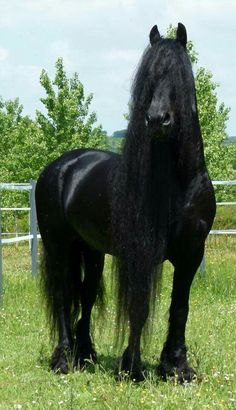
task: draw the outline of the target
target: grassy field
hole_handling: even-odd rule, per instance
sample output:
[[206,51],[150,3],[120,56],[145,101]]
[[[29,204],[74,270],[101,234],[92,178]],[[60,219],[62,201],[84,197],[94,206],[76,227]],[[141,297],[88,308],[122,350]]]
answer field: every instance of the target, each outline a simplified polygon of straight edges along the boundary
[[199,380],[185,387],[177,385],[172,381],[164,382],[158,379],[155,370],[165,337],[172,279],[171,266],[167,263],[165,267],[160,305],[157,312],[152,337],[143,353],[148,375],[146,380],[138,385],[131,382],[116,382],[114,372],[119,354],[114,348],[114,337],[115,317],[113,300],[109,288],[110,259],[107,257],[105,274],[108,282],[106,321],[100,321],[93,334],[100,364],[82,372],[78,371],[65,376],[56,375],[49,371],[49,361],[52,348],[44,315],[43,303],[40,297],[38,281],[33,280],[29,272],[29,253],[27,247],[20,245],[16,247],[9,246],[4,248],[4,303],[0,313],[0,409],[140,409],[195,409],[236,409],[235,389],[236,385],[235,375],[236,361],[235,325],[236,239],[231,238],[218,239],[212,238],[208,241],[206,255],[206,276],[202,279],[198,273],[191,291],[190,311],[186,337],[189,348],[190,363],[198,372]]

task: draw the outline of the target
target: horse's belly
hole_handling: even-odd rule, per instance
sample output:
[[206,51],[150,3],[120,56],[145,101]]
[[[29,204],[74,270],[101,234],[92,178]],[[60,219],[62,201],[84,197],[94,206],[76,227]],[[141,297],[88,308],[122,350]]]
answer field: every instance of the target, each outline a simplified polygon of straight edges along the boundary
[[111,241],[109,233],[109,224],[108,220],[100,215],[96,215],[96,213],[84,212],[81,208],[78,212],[76,216],[69,217],[69,222],[73,227],[79,235],[79,236],[85,243],[94,248],[104,253],[111,253]]

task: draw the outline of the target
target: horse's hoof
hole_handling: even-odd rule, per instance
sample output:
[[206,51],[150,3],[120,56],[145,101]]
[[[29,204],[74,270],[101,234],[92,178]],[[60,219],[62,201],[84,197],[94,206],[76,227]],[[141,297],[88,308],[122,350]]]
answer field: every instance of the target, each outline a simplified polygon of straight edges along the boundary
[[69,372],[69,367],[67,363],[63,361],[61,361],[54,364],[51,364],[51,370],[56,373],[63,374],[68,374]]
[[197,379],[196,373],[194,369],[190,367],[188,367],[181,369],[177,369],[177,379],[178,383],[182,384],[189,383]]
[[195,370],[187,365],[180,367],[176,367],[164,364],[160,364],[157,369],[158,376],[159,375],[162,379],[162,380],[166,381],[169,379],[171,379],[175,381],[180,384],[190,383],[191,382],[197,378]]
[[52,371],[53,370],[56,374],[57,373],[67,374],[69,371],[69,363],[71,356],[71,352],[69,348],[67,347],[57,347],[53,353],[51,360],[50,366]]
[[128,371],[120,370],[122,371],[118,371],[116,375],[116,380],[119,381],[131,381],[135,383],[137,383],[141,382],[145,380],[144,372],[139,370],[133,371]]
[[130,354],[129,353],[127,349],[120,360],[119,367],[117,374],[117,379],[120,380],[130,380],[137,383],[142,381],[145,379],[144,374],[144,367],[141,362],[140,360],[131,360]]
[[95,350],[93,349],[89,351],[82,351],[82,349],[76,353],[76,356],[74,362],[74,367],[75,367],[81,370],[85,369],[89,364],[96,364],[97,362],[97,355]]

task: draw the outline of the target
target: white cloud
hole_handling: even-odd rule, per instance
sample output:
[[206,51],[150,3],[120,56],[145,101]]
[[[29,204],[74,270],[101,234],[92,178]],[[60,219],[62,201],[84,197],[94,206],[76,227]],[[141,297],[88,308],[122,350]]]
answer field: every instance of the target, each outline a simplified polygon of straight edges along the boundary
[[62,57],[63,58],[63,62],[66,67],[67,70],[71,71],[75,71],[77,70],[76,59],[76,54],[78,54],[77,50],[73,49],[67,41],[59,40],[50,44],[49,49],[49,53],[53,60],[55,62],[58,57]]
[[4,48],[0,47],[0,62],[7,60],[9,55],[8,50]]
[[173,22],[179,17],[186,18],[190,18],[198,23],[198,19],[200,15],[203,19],[208,19],[209,21],[213,19],[221,20],[225,17],[229,17],[236,12],[236,4],[235,0],[214,0],[214,2],[211,0],[198,1],[196,0],[189,0],[187,3],[186,0],[172,0],[167,3],[166,10],[169,16],[174,18]]
[[41,87],[39,83],[40,74],[42,70],[42,67],[37,66],[33,65],[19,65],[19,66],[15,68],[17,79],[18,77],[19,81],[24,81],[26,87],[30,87],[30,90],[34,89],[38,90]]
[[32,11],[49,13],[49,14],[53,13],[54,16],[60,14],[69,14],[73,15],[74,12],[78,12],[95,11],[101,9],[111,9],[119,7],[126,7],[133,6],[136,2],[136,0],[41,0],[40,2],[37,0],[23,0],[22,3],[25,3],[25,7]]
[[131,49],[111,49],[106,52],[104,52],[102,56],[104,59],[104,60],[112,62],[116,62],[120,61],[122,64],[125,60],[125,62],[132,63],[136,64],[140,57],[140,51]]
[[87,14],[91,17],[94,13],[107,11],[111,11],[117,9],[130,8],[136,4],[137,0],[39,0],[12,0],[8,2],[4,0],[0,0],[0,27],[10,27],[20,25],[23,21],[27,21],[32,24],[35,22],[51,20],[49,21],[58,21],[60,20],[64,22],[77,23]]
[[[38,66],[23,64],[16,65],[8,62],[4,62],[4,63],[0,65],[0,80],[2,81],[1,92],[6,95],[6,98],[16,98],[18,95],[21,101],[21,94],[18,92],[20,91],[24,93],[27,89],[27,94],[31,94],[36,91],[38,92],[41,87],[39,81],[39,79],[42,68]],[[8,85],[11,84],[11,87]]]

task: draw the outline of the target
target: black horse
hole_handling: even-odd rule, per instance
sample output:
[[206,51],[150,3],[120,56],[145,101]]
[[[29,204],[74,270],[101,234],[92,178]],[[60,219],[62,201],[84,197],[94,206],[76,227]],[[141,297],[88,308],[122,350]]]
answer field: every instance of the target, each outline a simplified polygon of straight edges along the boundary
[[155,25],[150,32],[150,44],[144,53],[133,84],[130,108],[130,118],[122,154],[90,149],[80,149],[68,152],[47,166],[37,181],[36,197],[38,221],[43,243],[45,264],[44,277],[44,287],[53,331],[59,335],[58,344],[52,356],[51,365],[53,370],[66,373],[68,369],[68,357],[74,357],[75,366],[83,367],[87,359],[96,360],[96,354],[90,337],[90,321],[91,311],[96,299],[102,292],[102,276],[105,253],[115,255],[118,290],[118,324],[122,330],[129,321],[129,335],[128,344],[120,361],[120,368],[137,380],[142,380],[143,376],[140,349],[140,341],[143,329],[149,315],[150,305],[154,300],[158,277],[158,269],[164,260],[169,260],[174,265],[174,274],[168,333],[160,358],[159,371],[162,377],[177,375],[179,381],[190,380],[194,374],[186,359],[185,330],[188,313],[189,292],[195,274],[203,257],[205,241],[212,224],[215,213],[215,198],[204,160],[203,145],[199,123],[194,82],[191,66],[186,50],[187,35],[185,27],[179,22],[176,39],[162,39]]

